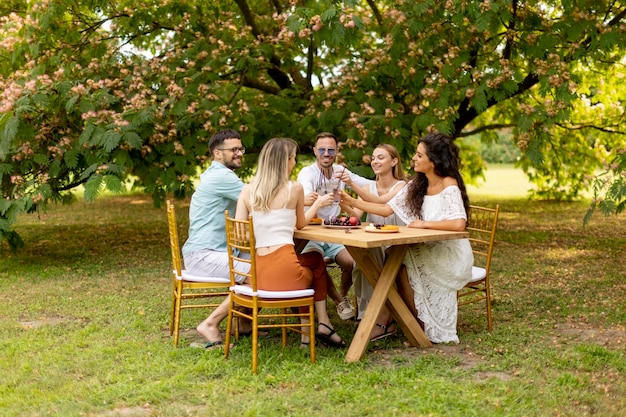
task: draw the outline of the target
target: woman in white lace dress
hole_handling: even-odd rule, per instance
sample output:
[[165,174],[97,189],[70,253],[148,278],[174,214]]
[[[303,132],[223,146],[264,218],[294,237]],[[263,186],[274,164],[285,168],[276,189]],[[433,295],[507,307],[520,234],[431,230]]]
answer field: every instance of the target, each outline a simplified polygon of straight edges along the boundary
[[[465,230],[469,207],[469,201],[459,167],[458,148],[448,136],[438,133],[431,133],[419,139],[416,155],[412,159],[415,176],[395,197],[386,204],[364,202],[342,194],[342,202],[385,217],[393,212],[409,227],[456,231]],[[430,340],[435,343],[459,342],[456,330],[457,316],[457,302],[456,293],[470,280],[473,257],[468,239],[455,240],[418,244],[409,248],[403,260],[408,278],[400,273],[398,283],[399,291],[409,306],[414,303],[417,316]],[[391,314],[384,308],[373,332],[389,331]]]

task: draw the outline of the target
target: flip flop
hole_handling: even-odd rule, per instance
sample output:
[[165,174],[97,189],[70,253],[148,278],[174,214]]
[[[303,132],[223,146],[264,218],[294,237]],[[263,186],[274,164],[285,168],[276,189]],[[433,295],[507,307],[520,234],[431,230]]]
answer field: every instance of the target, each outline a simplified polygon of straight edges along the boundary
[[318,323],[328,329],[331,332],[328,334],[324,334],[316,331],[316,338],[326,345],[330,347],[337,348],[345,348],[346,346],[345,342],[342,340],[338,342],[332,339],[332,336],[337,333],[329,326],[323,323]]
[[223,341],[216,341],[214,342],[207,342],[205,345],[205,349],[208,350],[212,348],[217,347],[223,345]]
[[192,348],[201,348],[207,350],[223,345],[223,341],[219,341],[211,342],[210,341],[204,344],[195,342],[194,342],[190,344],[191,349]]
[[[396,331],[395,321],[393,321],[386,325],[382,325],[377,323],[374,324],[378,327],[383,329],[383,333],[377,336],[370,338],[370,342],[371,342],[383,339],[393,335],[397,332]],[[390,331],[389,329],[392,325],[394,329]]]

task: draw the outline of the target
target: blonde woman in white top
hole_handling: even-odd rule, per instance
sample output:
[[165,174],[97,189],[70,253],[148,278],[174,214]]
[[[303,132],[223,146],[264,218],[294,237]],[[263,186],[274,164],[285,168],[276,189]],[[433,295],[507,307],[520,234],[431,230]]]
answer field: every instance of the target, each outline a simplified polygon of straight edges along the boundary
[[[315,336],[322,342],[332,347],[344,347],[345,343],[334,330],[327,313],[326,306],[327,289],[330,281],[322,255],[317,252],[312,252],[296,255],[293,238],[294,227],[300,230],[311,221],[320,207],[332,205],[333,194],[320,196],[314,201],[308,210],[304,212],[304,194],[302,185],[289,179],[291,173],[296,163],[297,143],[290,138],[272,138],[264,146],[259,157],[256,174],[252,182],[243,188],[238,201],[236,219],[247,219],[249,215],[253,215],[256,244],[256,264],[259,289],[276,291],[297,290],[314,287],[315,307],[319,325]],[[302,342],[305,346],[309,342],[308,337],[303,335]]]
[[[348,176],[341,179],[356,192],[360,200],[382,203],[386,203],[398,193],[406,184],[406,179],[398,150],[390,144],[379,144],[372,153],[371,166],[376,176],[375,181],[371,181],[367,186],[362,187],[353,183]],[[371,297],[373,289],[359,268],[355,267],[352,276],[357,300],[358,310],[357,323],[362,318]],[[367,213],[365,223],[384,224],[389,224],[393,225],[402,224],[394,213],[386,217],[371,213]],[[392,334],[396,329],[387,328],[387,323],[378,323],[371,337],[375,339]],[[381,267],[385,257],[383,248],[375,248],[369,250]],[[361,218],[363,210],[353,207],[350,214]]]

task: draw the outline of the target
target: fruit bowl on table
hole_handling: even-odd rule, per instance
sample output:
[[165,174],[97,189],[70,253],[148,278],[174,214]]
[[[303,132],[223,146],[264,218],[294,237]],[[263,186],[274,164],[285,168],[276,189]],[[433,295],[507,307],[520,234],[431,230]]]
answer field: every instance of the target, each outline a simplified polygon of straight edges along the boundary
[[334,229],[356,229],[361,228],[361,225],[360,224],[356,225],[344,225],[342,224],[340,225],[326,224],[321,225],[325,228]]
[[323,221],[323,226],[327,228],[339,228],[343,229],[352,228],[361,228],[361,222],[359,218],[355,216],[347,216],[333,216]]

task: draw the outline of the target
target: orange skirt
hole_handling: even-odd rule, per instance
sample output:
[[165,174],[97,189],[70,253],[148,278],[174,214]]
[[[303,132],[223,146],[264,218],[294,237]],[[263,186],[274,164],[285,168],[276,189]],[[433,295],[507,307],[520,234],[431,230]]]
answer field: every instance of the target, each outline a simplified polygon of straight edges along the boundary
[[312,252],[296,255],[294,245],[286,245],[267,255],[256,255],[257,283],[259,289],[271,291],[285,291],[306,289],[312,287],[315,291],[314,301],[326,300],[328,283],[330,281],[322,255],[316,252]]

